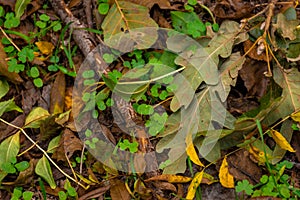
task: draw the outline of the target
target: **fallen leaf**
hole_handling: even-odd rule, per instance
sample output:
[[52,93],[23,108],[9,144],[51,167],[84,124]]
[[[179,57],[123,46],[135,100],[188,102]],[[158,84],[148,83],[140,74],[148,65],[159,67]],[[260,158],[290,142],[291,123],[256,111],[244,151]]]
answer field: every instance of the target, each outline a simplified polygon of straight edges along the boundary
[[219,176],[220,182],[223,187],[230,188],[234,188],[234,177],[229,173],[228,164],[226,158],[227,160],[227,156],[226,155],[222,162],[219,172]]
[[47,158],[43,155],[43,157],[38,161],[36,166],[35,169],[35,173],[43,178],[49,185],[52,189],[54,189],[56,188],[56,184],[54,180],[50,164]]
[[[1,142],[0,147],[0,166],[1,166],[5,163],[11,163],[14,157],[15,159],[20,149],[20,132],[18,132],[13,135],[7,138],[3,141]],[[0,182],[2,182],[2,180],[7,174],[7,173],[1,170],[0,171]]]
[[275,22],[273,25],[273,27],[285,38],[287,38],[291,40],[295,40],[297,37],[297,30],[296,32],[297,26],[298,26],[300,21],[298,20],[287,20],[285,15],[281,13],[280,12],[277,16],[276,24]]
[[55,47],[54,46],[51,42],[43,41],[39,41],[34,43],[36,44],[36,45],[41,52],[41,53],[45,55],[49,55],[52,54],[53,51]]
[[14,99],[10,99],[10,100],[0,102],[0,117],[4,114],[2,113],[8,112],[14,110],[18,111],[19,112],[23,112],[21,108],[18,107],[15,103]]
[[111,183],[110,193],[112,200],[129,200],[132,198],[127,190],[124,182],[120,180],[116,179],[113,179],[110,181]]
[[300,124],[300,112],[295,113],[291,114],[291,118],[296,122],[299,122]]
[[198,187],[202,181],[203,176],[204,172],[204,170],[203,170],[200,172],[196,173],[196,174],[193,179],[190,185],[189,185],[187,194],[186,198],[187,200],[191,200],[195,198],[194,197]]
[[0,4],[2,5],[6,5],[11,7],[11,9],[13,9],[15,5],[16,1],[17,0],[0,0]]
[[267,126],[268,126],[272,124],[278,120],[278,119],[282,119],[288,116],[292,113],[300,109],[300,86],[299,81],[300,73],[297,68],[291,68],[289,72],[287,72],[283,71],[280,67],[276,66],[273,70],[273,75],[275,82],[283,89],[281,97],[282,99],[279,105],[267,115],[265,120],[262,122]]
[[37,108],[32,109],[30,113],[28,115],[25,120],[25,124],[24,128],[39,128],[41,124],[46,118],[50,116],[50,115],[47,110],[44,109],[40,107],[35,107]]
[[[293,131],[292,127],[293,121],[291,120],[287,120],[283,122],[280,129],[280,133],[285,137],[288,142],[292,142]],[[277,144],[274,149],[272,153],[272,158],[270,162],[274,165],[283,159],[284,156],[286,152],[286,150],[281,148],[280,145]],[[296,148],[295,151],[297,151]]]
[[[245,53],[246,52],[251,48],[252,48],[247,55],[248,56],[253,59],[259,61],[265,61],[267,62],[268,60],[266,54],[266,52],[265,51],[259,55],[257,53],[257,48],[259,47],[255,46],[254,48],[251,47],[255,44],[250,40],[246,40],[243,44],[244,48]],[[272,57],[270,54],[269,56],[269,61],[273,60],[272,59]]]
[[244,84],[248,91],[247,95],[251,97],[257,97],[257,99],[259,99],[264,96],[267,92],[269,88],[268,87],[270,82],[270,78],[266,77],[263,73],[267,71],[267,63],[265,62],[260,61],[256,61],[252,59],[247,58],[239,73],[240,76],[244,82]]
[[154,184],[153,182],[154,186],[160,190],[168,190],[176,193],[177,191],[176,187],[171,183],[167,182],[154,182]]
[[60,143],[56,151],[54,152],[53,157],[54,158],[58,160],[66,161],[66,156],[69,158],[71,158],[75,151],[81,151],[82,149],[82,141],[77,137],[75,135],[71,130],[67,129],[66,128],[63,132],[60,142]]
[[245,149],[243,149],[227,157],[228,167],[230,172],[234,177],[235,180],[247,180],[252,184],[254,185],[258,183],[262,175],[262,168],[259,166],[257,164],[251,157],[252,155]]
[[65,75],[61,72],[59,72],[55,80],[51,90],[50,101],[50,113],[53,114],[62,113],[64,109],[65,94],[66,84]]
[[133,48],[142,49],[149,48],[156,41],[157,37],[157,25],[154,20],[150,17],[149,13],[148,8],[139,5],[124,1],[115,1],[115,3],[110,9],[102,24],[102,28],[104,33],[104,42],[109,46],[119,50],[122,52],[130,52]]
[[204,166],[200,160],[194,146],[192,139],[192,135],[190,134],[188,134],[186,138],[186,143],[187,147],[186,152],[192,162],[202,167],[204,167]]
[[295,152],[295,151],[291,146],[283,135],[279,132],[275,130],[272,129],[271,128],[270,133],[275,142],[283,149],[287,150],[291,152]]
[[[18,84],[23,82],[23,79],[18,75],[20,74],[10,72],[8,71],[7,58],[6,52],[4,51],[4,47],[2,43],[0,43],[0,75],[2,75],[6,77],[10,81],[14,83]],[[1,38],[2,40],[2,37]]]
[[144,6],[150,9],[156,4],[162,9],[170,9],[173,7],[169,4],[171,3],[167,0],[141,0],[143,1],[139,0],[127,0],[127,1],[137,4]]
[[239,19],[248,16],[255,7],[250,4],[250,2],[242,1],[243,0],[228,1],[220,0],[219,2],[218,0],[212,9],[213,13],[218,17],[228,19]]
[[24,186],[32,183],[32,182],[34,178],[34,167],[36,164],[37,160],[35,159],[31,159],[29,162],[29,167],[25,170],[20,172],[17,178],[13,183],[14,184],[20,185],[24,185]]
[[193,179],[192,178],[178,175],[168,174],[163,174],[161,175],[155,176],[145,180],[145,182],[154,181],[166,181],[170,183],[184,183],[189,182]]

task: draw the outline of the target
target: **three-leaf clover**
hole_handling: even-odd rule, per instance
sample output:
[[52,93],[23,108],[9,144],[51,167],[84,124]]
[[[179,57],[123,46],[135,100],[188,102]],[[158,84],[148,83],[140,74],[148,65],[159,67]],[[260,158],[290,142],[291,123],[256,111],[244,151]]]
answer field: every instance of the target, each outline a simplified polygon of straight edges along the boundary
[[15,17],[14,13],[10,12],[6,14],[5,19],[6,19],[4,23],[4,27],[9,29],[12,28],[18,27],[20,23],[20,20],[19,19]]
[[138,150],[138,143],[135,141],[131,143],[128,139],[124,139],[126,140],[123,140],[123,142],[120,142],[119,145],[120,149],[124,151],[124,150],[129,149],[130,152],[133,153],[137,152]]
[[8,71],[10,72],[14,72],[19,73],[20,71],[24,71],[25,67],[25,65],[23,64],[18,64],[18,61],[14,58],[8,61]]
[[25,47],[19,52],[18,53],[18,60],[22,62],[23,63],[24,63],[28,60],[27,59],[30,61],[33,61],[34,57],[34,50],[29,48],[30,47]]
[[245,192],[247,195],[251,195],[253,192],[253,185],[248,182],[250,181],[246,180],[242,180],[244,181],[240,181],[238,182],[236,187],[235,188],[236,192],[240,192],[245,191]]

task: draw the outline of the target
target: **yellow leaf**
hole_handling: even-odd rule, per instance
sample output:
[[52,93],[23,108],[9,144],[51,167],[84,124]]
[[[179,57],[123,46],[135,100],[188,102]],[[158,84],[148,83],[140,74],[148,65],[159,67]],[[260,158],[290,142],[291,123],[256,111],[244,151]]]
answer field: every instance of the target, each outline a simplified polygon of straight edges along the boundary
[[41,53],[45,55],[49,55],[52,54],[52,53],[54,49],[54,45],[50,42],[44,41],[40,41],[35,43],[38,48],[41,52]]
[[190,200],[194,198],[196,191],[202,180],[204,172],[204,170],[201,170],[203,171],[197,173],[193,179],[189,187],[188,186],[188,190],[186,198],[188,200]]
[[271,130],[270,132],[272,137],[274,140],[282,149],[287,150],[291,152],[295,152],[295,151],[291,146],[283,135],[279,132],[275,130]]
[[184,183],[188,182],[192,180],[192,178],[178,175],[164,174],[160,175],[157,176],[153,177],[152,177],[146,180],[145,181],[145,182],[154,181],[166,181],[170,183]]
[[228,164],[226,159],[227,159],[226,155],[222,162],[219,173],[219,176],[220,182],[223,187],[230,188],[234,188],[234,177],[229,173]]
[[295,122],[299,122],[300,124],[300,112],[296,112],[298,113],[293,113],[291,116],[291,117]]
[[187,148],[186,151],[187,154],[190,158],[192,162],[200,166],[204,167],[204,166],[200,160],[194,147],[192,140],[192,136],[193,135],[189,134],[186,139]]

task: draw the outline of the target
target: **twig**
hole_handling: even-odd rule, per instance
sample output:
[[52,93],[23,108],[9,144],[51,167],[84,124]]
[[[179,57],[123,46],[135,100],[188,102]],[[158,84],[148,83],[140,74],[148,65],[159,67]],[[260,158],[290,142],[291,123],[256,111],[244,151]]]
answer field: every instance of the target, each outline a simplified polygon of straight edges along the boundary
[[20,53],[21,50],[19,48],[11,39],[5,32],[2,28],[1,26],[0,29],[2,33],[9,41]]
[[31,143],[35,144],[35,145],[45,156],[62,174],[79,185],[85,189],[88,189],[89,186],[87,186],[87,187],[80,183],[70,176],[59,167],[50,157],[44,149],[39,146],[36,142],[31,139],[29,135],[25,132],[23,128],[16,126],[6,121],[1,118],[0,117],[0,121],[10,126],[20,130]]

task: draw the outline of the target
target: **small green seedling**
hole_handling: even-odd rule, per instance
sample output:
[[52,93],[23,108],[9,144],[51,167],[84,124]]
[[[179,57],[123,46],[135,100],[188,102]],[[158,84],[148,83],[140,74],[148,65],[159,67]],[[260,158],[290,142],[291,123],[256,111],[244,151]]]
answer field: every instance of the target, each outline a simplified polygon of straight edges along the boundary
[[67,179],[64,185],[64,189],[67,191],[60,191],[58,192],[59,200],[65,200],[69,198],[67,197],[76,198],[78,194],[77,193],[75,188],[71,186],[71,184],[69,180]]
[[168,115],[165,111],[163,114],[159,115],[158,113],[154,113],[154,114],[150,116],[150,119],[146,121],[145,126],[149,128],[149,133],[151,136],[155,136],[162,131],[163,131],[164,127],[165,124],[168,118]]
[[125,151],[127,149],[132,153],[134,153],[138,151],[138,142],[135,141],[131,143],[128,139],[127,139],[123,140],[124,141],[118,143],[119,146],[121,150]]
[[15,156],[10,162],[6,162],[2,163],[2,165],[0,167],[1,170],[9,174],[14,174],[18,172],[20,172],[26,170],[29,166],[29,162],[27,161],[22,161],[17,163],[17,160]]
[[296,199],[300,197],[300,189],[298,188],[293,187],[293,184],[289,183],[290,179],[290,175],[284,174],[285,169],[291,169],[293,166],[292,162],[284,161],[279,163],[274,166],[271,166],[273,175],[267,176],[268,175],[263,175],[260,179],[260,183],[254,186],[247,181],[248,180],[238,181],[238,182],[235,188],[236,192],[241,193],[239,192],[244,192],[245,194],[250,196],[253,197],[268,196],[277,197],[288,199]]
[[33,196],[34,193],[30,191],[24,191],[23,193],[23,188],[21,187],[15,187],[12,194],[11,199],[12,200],[18,200],[22,198],[24,200],[31,200]]
[[98,12],[103,15],[106,15],[108,13],[109,9],[109,7],[108,0],[98,0],[98,4],[99,2],[98,7]]

